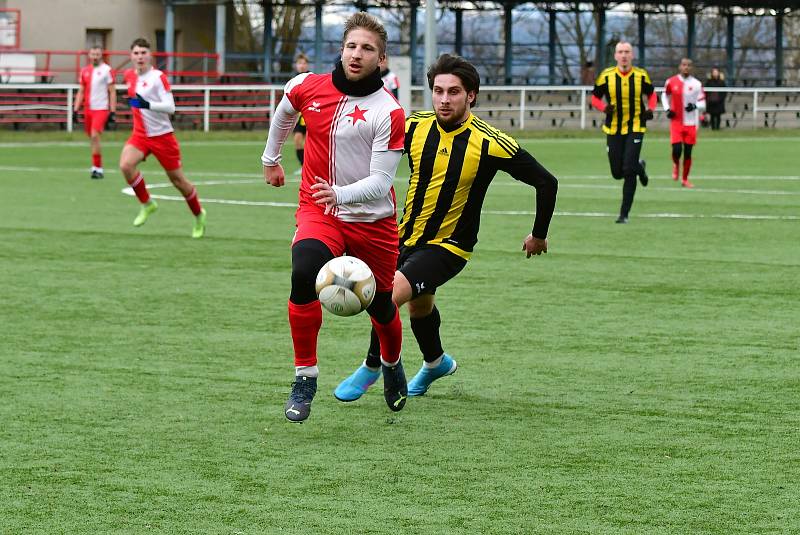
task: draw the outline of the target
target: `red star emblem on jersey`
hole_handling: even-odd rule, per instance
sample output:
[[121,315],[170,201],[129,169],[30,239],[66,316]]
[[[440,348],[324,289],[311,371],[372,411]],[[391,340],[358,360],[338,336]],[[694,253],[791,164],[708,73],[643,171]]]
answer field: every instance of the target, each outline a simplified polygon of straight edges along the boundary
[[369,110],[367,109],[362,110],[356,105],[352,113],[346,115],[347,117],[351,117],[353,126],[359,121],[357,120],[363,120],[366,124],[365,113]]

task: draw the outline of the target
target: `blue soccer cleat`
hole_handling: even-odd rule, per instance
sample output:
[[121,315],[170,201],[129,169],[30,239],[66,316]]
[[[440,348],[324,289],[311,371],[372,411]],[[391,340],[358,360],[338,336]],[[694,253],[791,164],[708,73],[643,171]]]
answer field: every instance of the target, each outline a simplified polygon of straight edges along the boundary
[[359,399],[367,390],[381,375],[380,369],[374,371],[362,364],[357,370],[338,385],[334,392],[335,399],[345,402],[350,402]]
[[442,377],[453,374],[457,369],[457,362],[451,356],[444,354],[441,362],[436,368],[428,368],[423,366],[408,384],[408,396],[420,396],[425,394],[434,381]]

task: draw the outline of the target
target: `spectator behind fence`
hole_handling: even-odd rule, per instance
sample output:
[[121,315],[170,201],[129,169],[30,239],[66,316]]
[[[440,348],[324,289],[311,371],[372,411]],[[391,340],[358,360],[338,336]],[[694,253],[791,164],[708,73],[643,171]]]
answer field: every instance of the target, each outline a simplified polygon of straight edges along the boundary
[[581,85],[586,86],[593,86],[596,79],[596,75],[593,61],[586,61],[583,65],[581,69],[580,77],[580,81]]
[[[710,117],[710,123],[712,130],[720,130],[721,115],[725,113],[725,92],[707,92],[706,99],[707,104],[706,111]],[[726,86],[724,74],[716,67],[713,67],[705,84],[705,88],[722,87]]]

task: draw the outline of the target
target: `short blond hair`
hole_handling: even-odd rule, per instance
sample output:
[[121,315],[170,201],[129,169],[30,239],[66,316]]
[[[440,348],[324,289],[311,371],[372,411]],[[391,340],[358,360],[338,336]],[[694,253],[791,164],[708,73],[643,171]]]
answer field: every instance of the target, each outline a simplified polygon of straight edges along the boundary
[[381,55],[385,55],[386,48],[388,39],[388,35],[384,27],[378,19],[366,12],[361,11],[356,13],[349,17],[345,23],[342,44],[344,47],[348,34],[353,30],[359,28],[372,32],[378,37],[379,51]]

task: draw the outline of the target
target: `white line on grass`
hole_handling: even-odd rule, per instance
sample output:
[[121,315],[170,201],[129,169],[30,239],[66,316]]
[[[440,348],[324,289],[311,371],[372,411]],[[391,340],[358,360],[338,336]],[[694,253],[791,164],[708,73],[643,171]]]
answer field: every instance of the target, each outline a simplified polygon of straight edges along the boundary
[[[669,213],[652,213],[650,214],[637,214],[636,218],[678,219],[724,219],[747,220],[777,220],[800,221],[800,216],[786,215],[733,214],[691,214]],[[556,211],[554,215],[561,216],[586,217],[617,217],[618,213]],[[509,215],[534,216],[533,212],[523,211],[505,211],[483,210],[481,214],[500,215],[506,216]]]
[[[523,145],[552,144],[593,144],[605,146],[605,135],[596,137],[576,138],[518,138]],[[45,141],[41,142],[0,142],[0,149],[27,148],[75,147],[82,147],[88,144],[84,141]],[[779,136],[766,136],[762,137],[724,137],[714,138],[704,137],[701,143],[747,143],[771,141],[786,141],[795,142],[800,141],[800,137],[794,136],[783,137]],[[179,142],[183,146],[263,146],[264,142],[260,140],[222,140],[216,141],[188,140]],[[103,144],[118,146],[123,146],[124,141],[108,141]],[[656,135],[656,139],[650,138],[651,142],[659,142],[664,140],[664,136]]]
[[[756,180],[763,181],[768,180],[773,181],[800,181],[800,176],[790,175],[759,176],[755,175],[693,175],[692,179],[697,182],[704,181],[730,181],[742,180],[751,181]],[[87,168],[36,167],[32,166],[0,166],[0,171],[31,172],[39,173],[50,172],[54,173],[77,172],[88,172]],[[262,173],[240,173],[211,171],[201,172],[188,171],[187,174],[193,176],[213,174],[215,176],[235,178],[263,178]],[[617,181],[613,181],[609,175],[560,175],[558,180],[603,180],[615,185],[609,187],[619,187]],[[493,186],[524,186],[521,182],[497,180],[493,182]],[[563,186],[577,188],[594,186],[570,184],[560,184]],[[664,179],[671,178],[667,175],[649,175],[654,179]],[[742,193],[754,190],[720,190],[724,192]],[[395,181],[404,182],[408,180],[408,176],[398,176]],[[108,169],[105,174],[112,174],[119,173],[117,169]],[[287,177],[287,182],[300,182],[296,179]],[[700,186],[695,191],[711,191]],[[793,192],[787,192],[778,194],[796,194]],[[671,190],[675,188],[663,188]]]
[[[695,219],[709,218],[716,219],[757,220],[800,220],[800,216],[786,215],[734,214],[690,214],[668,213],[656,213],[654,214],[636,214],[640,218]],[[201,202],[248,206],[268,206],[275,207],[296,208],[297,203],[289,203],[262,201],[253,201],[218,199],[204,197]],[[602,212],[580,212],[556,211],[555,215],[561,216],[584,217],[615,217],[615,214]],[[532,216],[534,212],[526,211],[509,211],[483,210],[482,214],[510,216],[511,215]],[[257,181],[209,181],[194,183],[198,185],[243,184],[255,183]],[[151,194],[154,199],[176,201],[184,201],[183,196],[155,194]],[[172,187],[172,183],[156,183],[147,185],[149,190],[168,188]],[[122,193],[131,196],[136,195],[131,187],[122,188]]]

